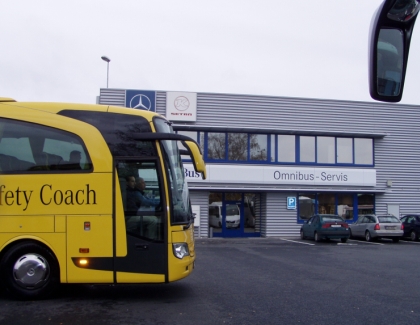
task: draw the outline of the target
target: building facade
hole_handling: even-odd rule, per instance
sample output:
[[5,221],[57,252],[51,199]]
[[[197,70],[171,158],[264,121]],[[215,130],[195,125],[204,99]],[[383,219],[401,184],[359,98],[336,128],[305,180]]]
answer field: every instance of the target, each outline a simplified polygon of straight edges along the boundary
[[359,215],[366,213],[391,213],[398,216],[419,211],[420,193],[420,173],[417,166],[420,161],[420,108],[414,105],[280,97],[206,93],[198,93],[112,89],[100,89],[99,103],[104,104],[151,110],[163,115],[173,122],[173,127],[178,133],[190,136],[200,144],[207,166],[208,179],[202,181],[194,171],[190,161],[184,159],[184,167],[190,190],[193,209],[197,216],[195,225],[199,236],[246,237],[298,236],[301,224],[315,213],[333,213],[341,215],[349,223],[356,221]]

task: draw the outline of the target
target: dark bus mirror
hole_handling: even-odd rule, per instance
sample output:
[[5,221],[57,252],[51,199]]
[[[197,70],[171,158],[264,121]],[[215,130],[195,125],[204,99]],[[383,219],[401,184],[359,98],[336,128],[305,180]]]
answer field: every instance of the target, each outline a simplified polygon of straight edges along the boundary
[[369,57],[369,82],[370,94],[373,99],[389,102],[399,102],[402,97],[410,43],[413,28],[420,6],[419,0],[385,0],[378,9],[373,18],[370,32]]

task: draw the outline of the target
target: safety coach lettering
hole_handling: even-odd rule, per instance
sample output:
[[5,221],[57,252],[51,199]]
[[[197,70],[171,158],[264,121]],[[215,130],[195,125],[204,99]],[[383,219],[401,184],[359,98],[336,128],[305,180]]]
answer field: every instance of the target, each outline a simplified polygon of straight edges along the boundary
[[[96,205],[96,194],[95,190],[91,189],[89,184],[86,184],[84,188],[76,190],[64,189],[56,189],[52,184],[44,184],[39,191],[39,198],[41,203],[46,206],[51,205]],[[4,185],[0,185],[0,207],[5,205],[10,206],[16,205],[17,206],[22,206],[24,212],[26,211],[33,197],[33,190],[23,190],[18,187],[14,190],[10,190]]]

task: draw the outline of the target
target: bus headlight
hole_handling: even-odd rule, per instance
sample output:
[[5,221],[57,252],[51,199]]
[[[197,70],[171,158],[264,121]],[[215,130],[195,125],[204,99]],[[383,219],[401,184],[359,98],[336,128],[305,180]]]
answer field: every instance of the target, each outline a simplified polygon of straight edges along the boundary
[[190,256],[189,251],[187,243],[173,243],[173,252],[175,256],[176,257],[180,259],[181,259],[186,256]]

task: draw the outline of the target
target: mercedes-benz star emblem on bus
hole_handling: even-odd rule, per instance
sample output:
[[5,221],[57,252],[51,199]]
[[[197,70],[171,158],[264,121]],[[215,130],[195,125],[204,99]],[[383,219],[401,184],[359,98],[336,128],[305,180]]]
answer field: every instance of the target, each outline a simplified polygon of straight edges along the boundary
[[151,110],[151,101],[146,95],[142,94],[138,94],[138,95],[133,96],[131,100],[130,101],[130,108],[139,109],[141,109],[149,111]]

